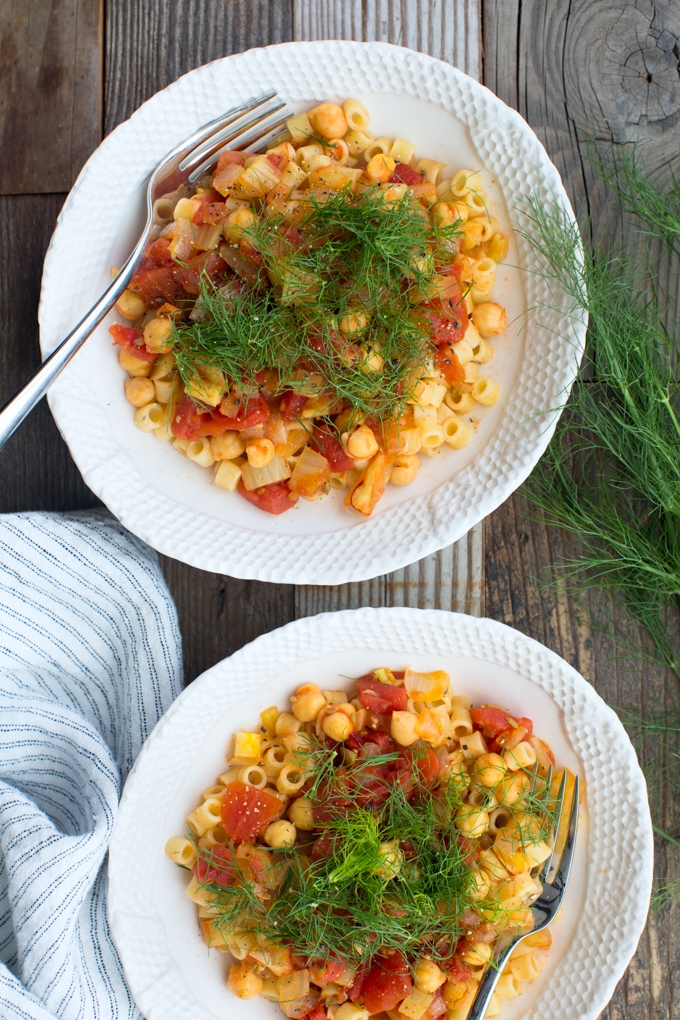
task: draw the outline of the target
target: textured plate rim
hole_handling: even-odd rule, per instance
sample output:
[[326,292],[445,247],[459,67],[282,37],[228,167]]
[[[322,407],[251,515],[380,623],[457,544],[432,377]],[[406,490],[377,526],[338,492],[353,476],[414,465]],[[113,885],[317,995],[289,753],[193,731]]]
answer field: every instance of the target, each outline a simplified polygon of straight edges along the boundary
[[[362,580],[398,569],[455,541],[504,501],[526,478],[548,444],[582,356],[585,330],[554,309],[544,315],[545,330],[527,322],[525,357],[543,378],[540,407],[530,397],[536,384],[519,378],[498,428],[470,465],[428,494],[417,496],[351,529],[309,536],[276,534],[241,527],[178,504],[149,484],[94,416],[106,417],[92,400],[88,415],[75,411],[74,402],[84,400],[75,360],[48,396],[53,415],[87,483],[124,525],[159,551],[197,567],[234,576],[278,582],[336,584]],[[226,67],[240,74],[254,73],[285,88],[290,60],[325,68],[342,66],[351,66],[356,89],[365,88],[357,69],[373,60],[400,69],[399,81],[382,90],[415,96],[426,85],[428,100],[456,115],[471,131],[482,160],[502,184],[503,171],[482,127],[504,125],[504,142],[511,142],[513,161],[525,162],[526,187],[537,189],[545,201],[557,204],[573,222],[573,213],[557,171],[529,125],[491,92],[451,65],[421,53],[384,43],[315,42],[285,43],[230,56],[192,70],[148,100],[106,138],[85,165],[62,210],[45,261],[39,314],[43,355],[57,340],[54,323],[48,329],[60,288],[57,267],[77,235],[76,212],[81,210],[87,190],[119,150],[129,149],[137,129],[147,128],[189,93],[202,97]],[[538,306],[543,292],[535,274],[526,273],[527,308]],[[527,243],[518,237],[522,265],[530,265]],[[512,225],[530,229],[530,224],[515,210]],[[562,337],[556,349],[562,363],[545,349]],[[327,71],[318,68],[315,73],[320,82]],[[499,481],[499,463],[505,472]]]
[[[582,761],[588,807],[589,831],[585,906],[566,954],[558,961],[550,985],[550,996],[542,995],[532,1009],[534,1020],[595,1020],[610,999],[637,946],[648,912],[653,866],[653,837],[645,782],[633,748],[617,715],[569,663],[531,638],[497,621],[441,611],[394,608],[348,610],[300,619],[260,637],[206,671],[180,695],[150,735],[125,785],[110,845],[109,880],[109,914],[111,929],[133,995],[145,1015],[179,1017],[181,1013],[168,1012],[170,988],[176,1005],[180,982],[168,978],[174,963],[158,944],[163,928],[151,925],[152,906],[140,914],[140,901],[149,885],[134,873],[135,859],[129,837],[139,830],[140,819],[147,817],[163,766],[163,745],[169,741],[175,754],[182,722],[201,710],[202,703],[220,706],[220,700],[239,700],[266,684],[267,668],[275,675],[282,665],[312,660],[317,655],[347,647],[347,634],[358,636],[353,645],[364,649],[385,639],[398,652],[437,648],[512,669],[544,690],[556,702],[569,742]],[[614,776],[625,789],[626,820],[608,785]],[[618,871],[612,867],[612,856],[617,853]],[[146,944],[138,933],[147,926]],[[575,989],[574,974],[579,973],[579,987]]]

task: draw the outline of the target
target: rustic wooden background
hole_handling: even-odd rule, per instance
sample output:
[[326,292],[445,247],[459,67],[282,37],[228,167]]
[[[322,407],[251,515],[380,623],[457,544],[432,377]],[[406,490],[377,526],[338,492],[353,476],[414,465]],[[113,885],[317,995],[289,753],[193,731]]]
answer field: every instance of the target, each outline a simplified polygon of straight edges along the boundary
[[[619,225],[585,156],[588,135],[602,144],[642,138],[650,165],[661,172],[678,153],[680,106],[680,0],[242,0],[0,0],[0,405],[39,363],[36,314],[43,257],[61,205],[83,162],[101,139],[151,95],[197,65],[250,47],[297,39],[345,38],[389,41],[430,53],[478,78],[529,121],[560,171],[575,207],[590,215],[591,230],[600,237]],[[609,703],[643,715],[651,708],[676,702],[675,681],[653,669],[616,657],[607,639],[584,624],[573,604],[541,589],[538,579],[570,549],[562,535],[546,527],[517,494],[455,546],[386,577],[333,589],[264,584],[201,572],[165,557],[162,565],[178,606],[183,634],[187,681],[249,640],[292,619],[325,610],[364,605],[409,605],[465,611],[502,620],[550,646],[580,670]],[[0,455],[0,511],[96,507],[97,501],[82,481],[43,401]],[[680,909],[651,919],[634,960],[603,1016],[611,1020],[680,1020]],[[651,792],[665,828],[676,837],[680,832],[680,811],[663,782]],[[679,875],[678,854],[666,844],[657,847],[657,875]],[[586,607],[605,618],[617,609],[593,595]],[[677,293],[677,280],[663,279],[671,294]]]

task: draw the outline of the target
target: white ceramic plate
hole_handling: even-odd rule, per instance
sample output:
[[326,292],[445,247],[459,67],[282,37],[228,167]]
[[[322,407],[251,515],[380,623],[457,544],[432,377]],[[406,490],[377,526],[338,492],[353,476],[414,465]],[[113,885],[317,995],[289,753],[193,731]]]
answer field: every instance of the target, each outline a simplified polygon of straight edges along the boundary
[[[425,460],[416,481],[406,488],[390,486],[370,520],[359,520],[343,508],[341,491],[273,518],[212,484],[212,474],[136,428],[123,389],[123,374],[107,331],[114,316],[110,315],[50,391],[50,407],[86,482],[128,529],[160,551],[203,569],[276,582],[335,584],[368,578],[397,569],[455,541],[500,504],[526,478],[547,444],[580,362],[583,338],[558,311],[542,311],[537,319],[523,314],[546,303],[560,309],[564,296],[531,271],[535,264],[525,240],[514,232],[507,262],[499,270],[494,298],[507,307],[510,327],[494,344],[497,353],[487,370],[502,385],[501,401],[481,413],[482,423],[469,447]],[[307,109],[319,98],[360,97],[370,110],[375,135],[403,136],[417,144],[417,152],[447,162],[449,174],[460,168],[481,169],[493,211],[506,229],[528,229],[520,204],[533,189],[547,206],[556,203],[572,214],[557,172],[528,124],[484,87],[451,66],[420,53],[380,43],[318,42],[284,44],[228,57],[192,71],[155,96],[110,135],[88,161],[63,208],[45,263],[40,310],[42,354],[49,353],[99,296],[109,279],[110,266],[123,263],[141,229],[142,190],[149,173],[170,147],[235,103],[274,86],[294,109]]]
[[506,1003],[502,1020],[596,1020],[634,952],[646,920],[652,877],[652,832],[644,780],[633,749],[618,718],[576,671],[537,642],[499,623],[458,614],[404,608],[364,609],[303,618],[258,639],[209,670],[184,691],[152,732],[126,783],[110,847],[109,914],[111,928],[133,996],[147,1020],[218,1020],[238,1013],[239,1020],[281,1020],[278,1007],[261,999],[237,1003],[225,986],[226,956],[207,952],[198,928],[195,905],[183,895],[187,876],[163,855],[167,838],[184,832],[186,815],[194,808],[200,793],[223,771],[230,738],[236,729],[253,727],[261,710],[274,703],[283,708],[290,694],[301,682],[312,681],[327,689],[337,687],[379,665],[424,669],[443,668],[450,672],[454,690],[478,702],[495,702],[534,719],[536,732],[550,742],[558,762],[579,773],[585,782],[585,799],[573,870],[562,916],[552,929],[554,940],[543,975],[518,998]]

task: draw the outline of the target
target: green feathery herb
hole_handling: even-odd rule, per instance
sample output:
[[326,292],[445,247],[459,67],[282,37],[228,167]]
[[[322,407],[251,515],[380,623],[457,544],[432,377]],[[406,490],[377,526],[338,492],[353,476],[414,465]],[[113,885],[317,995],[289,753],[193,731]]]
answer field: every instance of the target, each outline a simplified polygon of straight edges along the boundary
[[[412,391],[414,371],[431,360],[433,353],[426,322],[416,298],[428,294],[436,275],[436,263],[450,261],[458,228],[433,226],[409,195],[390,203],[379,190],[370,189],[357,198],[344,191],[330,196],[323,202],[313,199],[306,219],[294,229],[269,216],[244,233],[244,238],[262,262],[258,284],[232,283],[217,291],[205,276],[200,282],[200,321],[175,325],[174,349],[181,378],[187,383],[203,369],[220,369],[229,381],[242,386],[268,367],[278,370],[278,390],[293,389],[310,396],[321,391],[347,401],[358,411],[385,419],[398,415]],[[355,315],[357,319],[343,324],[343,318]]]

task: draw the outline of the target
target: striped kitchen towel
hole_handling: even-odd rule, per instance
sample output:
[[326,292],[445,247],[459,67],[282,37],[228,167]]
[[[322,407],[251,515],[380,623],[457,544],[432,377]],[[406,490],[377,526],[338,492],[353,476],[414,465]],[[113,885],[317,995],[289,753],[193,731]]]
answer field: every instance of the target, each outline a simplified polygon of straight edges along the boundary
[[175,609],[154,553],[103,511],[66,514],[28,513],[0,517],[0,1017],[4,1020],[114,1020],[137,1020],[140,1015],[128,992],[106,920],[106,851],[123,782],[151,729],[182,688],[181,642]]

